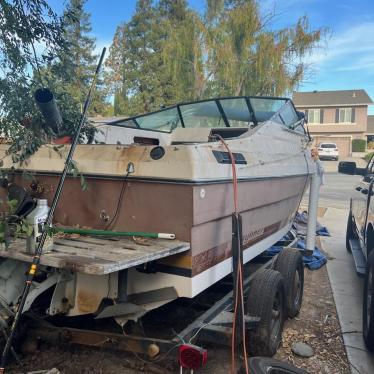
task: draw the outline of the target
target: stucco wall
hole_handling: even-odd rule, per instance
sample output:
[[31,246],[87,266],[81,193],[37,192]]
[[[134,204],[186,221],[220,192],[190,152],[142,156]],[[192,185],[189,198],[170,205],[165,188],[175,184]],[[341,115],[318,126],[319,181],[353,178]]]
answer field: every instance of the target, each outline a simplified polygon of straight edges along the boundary
[[351,124],[337,123],[335,122],[336,112],[337,107],[321,107],[319,108],[303,108],[298,110],[305,112],[305,109],[324,109],[323,118],[323,124],[313,124],[309,123],[308,126],[309,129],[312,134],[319,133],[319,134],[328,133],[342,133],[340,134],[348,133],[352,134],[354,138],[358,137],[359,138],[363,137],[365,132],[367,131],[367,106],[359,106],[355,107],[355,122]]

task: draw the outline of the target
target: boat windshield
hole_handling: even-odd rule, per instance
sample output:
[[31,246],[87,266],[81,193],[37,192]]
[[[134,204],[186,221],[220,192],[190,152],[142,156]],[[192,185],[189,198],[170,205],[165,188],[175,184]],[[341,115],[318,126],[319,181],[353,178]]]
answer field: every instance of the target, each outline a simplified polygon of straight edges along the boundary
[[124,120],[117,121],[112,125],[128,127],[136,127],[147,130],[166,132],[172,132],[176,127],[193,128],[245,127],[253,126],[271,119],[275,122],[285,125],[291,128],[300,120],[290,100],[282,98],[244,97],[235,97],[233,98],[222,98],[178,105],[152,113],[129,118]]

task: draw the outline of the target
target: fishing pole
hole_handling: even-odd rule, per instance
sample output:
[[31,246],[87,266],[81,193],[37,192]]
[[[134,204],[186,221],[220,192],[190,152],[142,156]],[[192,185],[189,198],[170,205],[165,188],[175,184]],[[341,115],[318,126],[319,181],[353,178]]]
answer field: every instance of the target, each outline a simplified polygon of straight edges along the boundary
[[24,289],[11,327],[9,335],[2,353],[1,361],[0,374],[4,373],[7,359],[15,334],[27,297],[43,251],[43,247],[48,233],[48,229],[52,223],[53,215],[59,200],[66,177],[70,169],[70,165],[78,142],[80,133],[84,124],[87,111],[91,102],[91,94],[94,89],[101,66],[107,49],[104,47],[101,54],[96,70],[89,89],[77,129],[72,142],[59,183],[56,190],[45,224],[42,230],[42,234],[29,269],[25,283]]

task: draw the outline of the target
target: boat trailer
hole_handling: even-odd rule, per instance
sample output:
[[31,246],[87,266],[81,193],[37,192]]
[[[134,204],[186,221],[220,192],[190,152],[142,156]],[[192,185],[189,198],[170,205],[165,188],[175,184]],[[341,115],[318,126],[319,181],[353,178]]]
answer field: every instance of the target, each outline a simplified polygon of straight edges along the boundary
[[[186,368],[196,370],[204,364],[206,360],[207,351],[201,347],[205,343],[218,344],[227,346],[231,345],[233,319],[235,317],[233,312],[235,295],[232,289],[201,314],[171,339],[161,339],[122,333],[115,333],[107,331],[75,328],[69,327],[59,327],[43,319],[36,318],[31,314],[27,329],[27,337],[41,342],[65,344],[74,344],[127,352],[148,356],[149,364],[161,361],[167,357],[174,351],[178,349],[179,364]],[[247,294],[256,276],[265,270],[277,268],[277,257],[268,257],[263,255],[256,262],[246,265],[243,286],[244,293]],[[284,247],[283,252],[292,251],[300,256],[300,249],[292,249],[297,240],[296,234],[291,231],[286,241],[282,241],[277,244]],[[245,324],[247,332],[254,329],[261,323],[261,316],[245,315]],[[228,276],[220,282],[231,282]],[[238,334],[236,339],[238,344],[242,336]],[[49,254],[44,255],[44,262],[48,258]]]
[[[210,343],[231,346],[232,326],[234,315],[232,311],[234,300],[234,292],[230,291],[180,332],[173,339],[162,339],[101,331],[80,329],[68,327],[57,327],[45,321],[34,320],[28,330],[28,337],[51,343],[73,344],[130,352],[145,355],[151,360],[160,361],[175,349],[183,350],[184,348],[198,355],[205,355],[204,351],[194,343]],[[247,293],[251,282],[258,273],[265,269],[270,269],[274,268],[276,258],[267,258],[266,262],[257,267],[257,270],[244,278],[244,292]],[[253,330],[260,321],[260,317],[246,315],[245,320],[246,330]],[[191,363],[186,363],[189,368],[197,370],[197,367],[189,367]],[[296,240],[291,240],[290,245],[294,244]]]
[[[233,273],[219,282],[230,282],[230,291],[212,305],[171,339],[163,339],[97,330],[91,330],[57,326],[39,317],[29,320],[27,336],[40,341],[74,344],[131,352],[148,356],[150,363],[162,361],[173,351],[178,349],[180,367],[196,370],[203,366],[207,358],[207,350],[201,348],[200,344],[209,343],[231,346],[232,342],[233,328],[233,320],[242,316],[234,314],[235,294],[235,275],[239,269],[235,265],[237,258],[242,264],[241,218],[233,216]],[[147,264],[160,258],[169,256],[189,250],[189,243],[174,240],[150,239],[150,243],[147,247],[134,243],[131,239],[85,238],[56,239],[53,251],[42,255],[40,265],[78,272],[98,274],[118,272],[119,283],[125,279],[127,268]],[[320,177],[317,172],[311,184],[307,237],[307,248],[303,251],[293,248],[297,239],[296,234],[291,231],[286,241],[278,243],[283,249],[277,256],[270,258],[263,253],[257,260],[245,265],[243,280],[243,293],[251,302],[245,301],[246,311],[244,317],[245,331],[253,331],[260,326],[265,315],[259,315],[248,309],[248,305],[261,303],[263,295],[252,291],[259,286],[258,282],[264,280],[263,274],[273,275],[279,272],[286,277],[288,263],[300,263],[301,255],[310,255],[315,242],[315,224],[317,213],[317,201]],[[264,351],[256,347],[255,351],[263,355],[270,355],[274,354],[280,342],[284,319],[296,315],[301,307],[303,284],[303,265],[301,265],[302,272],[296,266],[291,274],[292,284],[286,282],[286,287],[292,287],[298,269],[298,302],[297,311],[289,311],[282,315],[282,310],[287,310],[288,306],[279,304],[277,312],[280,320],[278,335],[274,347],[266,347]],[[0,257],[23,262],[27,269],[27,263],[32,262],[32,256],[19,249],[25,246],[25,239],[16,239],[8,249],[0,251]],[[26,302],[26,309],[36,297],[46,289],[42,288],[38,291],[31,291],[30,295],[34,299]],[[234,344],[238,345],[243,337],[239,328],[237,327]],[[275,307],[274,293],[273,298],[268,304],[267,309]],[[268,282],[262,293],[269,293],[270,287]],[[104,245],[114,249],[110,251],[100,250]],[[107,252],[111,254],[108,258],[103,258]],[[117,297],[121,298],[120,288]],[[288,261],[291,257],[296,261]],[[79,257],[73,254],[80,253]],[[62,311],[57,309],[56,314]]]

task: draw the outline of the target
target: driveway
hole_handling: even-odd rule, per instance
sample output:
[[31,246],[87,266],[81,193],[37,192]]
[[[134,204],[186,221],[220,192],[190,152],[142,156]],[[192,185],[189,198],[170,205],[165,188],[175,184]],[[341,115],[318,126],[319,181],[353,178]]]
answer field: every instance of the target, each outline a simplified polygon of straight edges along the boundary
[[[340,174],[336,172],[326,172],[325,177],[324,185],[321,187],[319,205],[326,208],[332,207],[342,209],[348,209],[351,195],[353,192],[355,184],[363,177],[359,176],[356,176]],[[307,206],[308,202],[308,197],[309,195],[307,191],[303,198],[302,204]],[[323,163],[325,167],[325,163],[333,163],[337,165],[337,162],[328,161]]]
[[[345,250],[345,230],[349,207],[350,198],[356,184],[363,177],[336,173],[338,162],[327,161],[323,162],[325,169],[325,182],[320,191],[319,206],[327,208],[326,212],[320,220],[323,225],[327,226],[332,236],[321,238],[322,247],[330,257],[327,263],[327,269],[345,345],[348,359],[351,366],[351,372],[355,374],[374,374],[374,356],[366,351],[362,337],[362,304],[363,280],[356,275],[353,257]],[[308,194],[303,199],[303,206],[308,204]],[[361,167],[366,164],[361,163]]]
[[352,255],[347,252],[345,246],[345,230],[348,213],[347,209],[328,208],[321,222],[329,228],[332,237],[325,237],[321,238],[321,243],[323,248],[329,256],[327,264],[327,269],[340,324],[348,359],[351,366],[351,372],[354,374],[374,374],[374,355],[368,352],[365,347],[362,336],[362,311],[363,279],[356,276],[354,261]]
[[322,161],[323,166],[326,173],[337,173],[338,171],[338,165],[339,161]]

